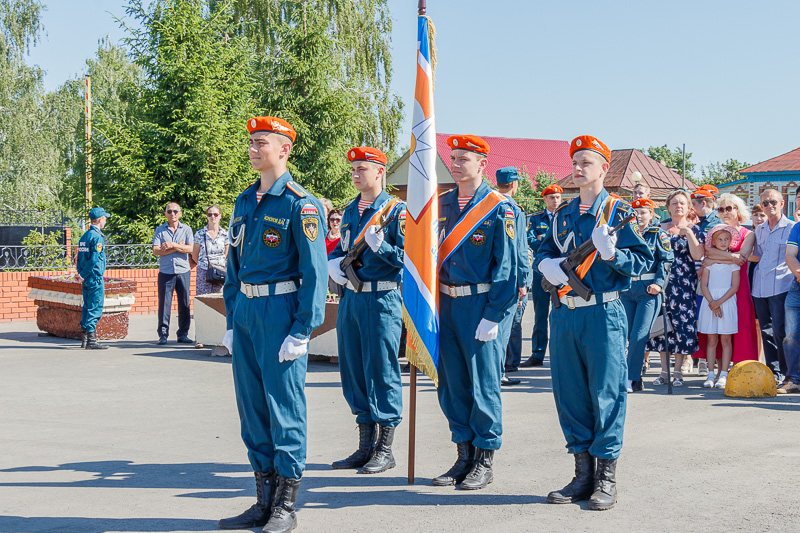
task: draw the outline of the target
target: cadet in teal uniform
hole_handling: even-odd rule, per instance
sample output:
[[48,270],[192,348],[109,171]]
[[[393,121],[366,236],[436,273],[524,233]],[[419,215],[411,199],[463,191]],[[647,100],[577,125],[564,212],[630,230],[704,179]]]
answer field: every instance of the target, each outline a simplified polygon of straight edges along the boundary
[[589,509],[604,510],[614,506],[617,495],[615,469],[622,445],[627,393],[625,389],[627,374],[625,351],[627,339],[627,319],[619,296],[630,284],[631,277],[640,275],[653,256],[638,232],[638,225],[634,220],[612,236],[608,230],[619,223],[630,211],[630,205],[611,197],[603,187],[603,180],[608,172],[611,152],[603,143],[591,136],[581,136],[572,141],[570,150],[573,168],[573,180],[580,189],[579,196],[556,211],[552,225],[538,251],[537,264],[544,277],[556,286],[566,285],[569,281],[560,264],[572,249],[591,238],[598,252],[582,280],[595,293],[587,302],[570,290],[560,298],[561,306],[553,308],[550,316],[551,336],[558,341],[550,344],[553,390],[560,423],[567,442],[568,451],[575,456],[575,477],[567,486],[548,495],[549,503],[565,503],[589,499]]
[[83,306],[80,324],[82,333],[82,348],[91,349],[107,349],[108,347],[98,343],[96,337],[96,325],[103,313],[104,295],[104,274],[106,267],[106,255],[104,245],[104,235],[102,231],[106,224],[109,214],[102,207],[96,207],[89,211],[90,224],[89,228],[83,235],[78,243],[77,266],[78,275],[83,279],[82,286]]
[[457,448],[458,459],[449,471],[433,480],[436,486],[460,484],[463,490],[481,489],[493,480],[492,464],[494,452],[501,447],[502,423],[500,384],[514,308],[517,301],[517,278],[516,221],[513,207],[506,197],[490,188],[482,179],[490,146],[477,136],[452,136],[446,140],[451,148],[451,174],[459,187],[439,196],[439,259],[440,293],[439,297],[440,349],[438,398]]
[[518,298],[511,329],[506,354],[504,373],[501,379],[501,385],[508,386],[519,384],[520,380],[506,377],[505,372],[516,372],[520,366],[522,351],[522,320],[527,302],[527,292],[531,282],[531,276],[532,256],[527,242],[525,213],[522,209],[513,199],[519,187],[519,176],[516,167],[510,166],[496,170],[497,191],[505,195],[513,205],[515,212],[518,261]]
[[520,366],[527,367],[543,366],[543,361],[546,353],[548,341],[548,319],[550,307],[550,296],[542,287],[542,274],[535,266],[535,260],[536,254],[550,226],[554,212],[562,202],[563,189],[559,186],[554,184],[546,187],[542,192],[542,196],[545,202],[546,208],[532,214],[529,220],[527,236],[528,244],[534,256],[534,265],[532,269],[532,276],[531,291],[534,309],[534,325],[532,335],[532,355]]
[[[362,473],[380,473],[396,465],[391,449],[395,430],[402,418],[402,385],[398,353],[402,328],[402,300],[399,288],[402,279],[404,234],[406,212],[405,203],[389,196],[382,188],[388,158],[381,151],[370,147],[357,147],[348,151],[354,185],[360,193],[345,209],[340,230],[341,240],[328,257],[329,277],[346,288],[339,304],[337,323],[339,365],[343,393],[356,419],[359,430],[359,448],[347,458],[333,463],[333,468],[362,468]],[[357,271],[358,278],[365,283],[360,292],[347,280],[340,266],[346,252],[354,246],[357,239],[364,239],[369,245],[360,258],[362,265]],[[385,231],[379,231],[382,216],[397,215]]]
[[664,289],[667,283],[670,266],[674,259],[669,238],[666,232],[656,225],[650,225],[654,220],[654,204],[650,199],[642,198],[633,201],[631,205],[636,211],[640,231],[654,258],[645,267],[640,275],[632,278],[630,287],[621,294],[622,303],[625,308],[628,326],[628,344],[627,359],[628,371],[627,392],[642,391],[641,374],[649,335],[660,308]]
[[286,167],[296,134],[287,122],[275,117],[255,117],[247,122],[250,138],[249,156],[253,169],[260,172],[261,178],[240,194],[235,203],[229,227],[230,246],[227,264],[227,275],[223,292],[226,310],[227,331],[223,343],[232,354],[234,382],[242,436],[257,481],[257,502],[242,514],[219,522],[222,529],[244,529],[265,525],[263,532],[287,532],[296,527],[295,503],[306,457],[306,400],[304,390],[309,336],[323,322],[327,283],[325,228],[322,206],[318,200],[293,181]]

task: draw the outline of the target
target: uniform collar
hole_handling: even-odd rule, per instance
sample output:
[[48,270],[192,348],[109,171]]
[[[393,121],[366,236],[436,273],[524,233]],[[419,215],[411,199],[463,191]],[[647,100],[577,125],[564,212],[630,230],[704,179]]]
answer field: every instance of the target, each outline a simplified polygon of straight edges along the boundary
[[93,229],[99,233],[99,234],[104,236],[104,235],[100,228],[99,228],[93,224],[90,224],[89,228],[90,230]]
[[[376,210],[379,206],[390,198],[389,194],[383,189],[381,192],[367,209],[371,209]],[[356,205],[361,198],[361,194],[360,193],[356,199]]]
[[[603,207],[609,195],[605,188],[602,188],[592,205],[585,213],[597,218],[597,211]],[[580,210],[580,195],[577,195],[570,203],[568,207],[570,214],[577,217],[581,215]]]
[[[491,188],[487,184],[483,180],[470,200],[465,206],[465,210],[469,207],[475,204],[480,201],[485,197],[491,192]],[[458,193],[456,192],[454,196],[454,201],[457,205],[458,199]]]
[[[278,196],[282,195],[285,189],[288,182],[292,180],[292,178],[288,170],[277,179],[266,193],[274,196]],[[256,182],[258,185],[255,189],[256,192],[260,186],[261,178]]]

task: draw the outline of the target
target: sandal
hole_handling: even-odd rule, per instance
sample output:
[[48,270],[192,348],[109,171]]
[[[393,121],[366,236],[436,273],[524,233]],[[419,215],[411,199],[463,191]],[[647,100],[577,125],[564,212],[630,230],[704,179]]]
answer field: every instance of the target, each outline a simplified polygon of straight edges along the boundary
[[680,387],[684,385],[683,374],[680,372],[676,372],[674,373],[673,374],[673,386]]
[[665,385],[668,383],[667,377],[667,373],[663,373],[653,381],[652,384],[656,386]]

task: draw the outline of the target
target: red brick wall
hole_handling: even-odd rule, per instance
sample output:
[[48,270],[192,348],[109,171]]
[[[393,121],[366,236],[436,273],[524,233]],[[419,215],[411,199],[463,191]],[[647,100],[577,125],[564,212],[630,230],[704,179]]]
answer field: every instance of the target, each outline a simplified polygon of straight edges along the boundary
[[[45,272],[0,272],[0,322],[5,322],[21,320],[35,320],[36,307],[32,299],[27,298],[28,291],[27,282],[29,276],[49,276],[66,274],[66,271],[47,271]],[[131,279],[137,282],[136,300],[131,309],[130,314],[151,314],[157,312],[158,304],[158,293],[157,282],[158,268],[154,269],[116,270],[106,270],[105,277]],[[190,296],[193,300],[195,292],[195,271],[191,271],[191,289]],[[173,296],[173,311],[177,311],[177,303]]]

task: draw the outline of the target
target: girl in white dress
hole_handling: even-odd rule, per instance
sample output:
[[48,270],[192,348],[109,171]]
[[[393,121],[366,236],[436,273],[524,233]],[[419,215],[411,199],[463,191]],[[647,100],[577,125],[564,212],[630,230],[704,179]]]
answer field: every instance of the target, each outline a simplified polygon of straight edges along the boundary
[[[707,388],[714,387],[724,389],[727,381],[728,370],[732,357],[732,335],[738,332],[738,324],[736,294],[740,281],[740,267],[736,264],[716,263],[703,269],[700,283],[703,296],[698,316],[698,331],[708,335],[706,359],[710,374],[702,386]],[[706,245],[727,252],[732,245],[732,241],[740,239],[739,232],[727,225],[721,224],[710,229],[707,234]],[[722,358],[718,378],[713,370],[718,342],[722,344]]]

